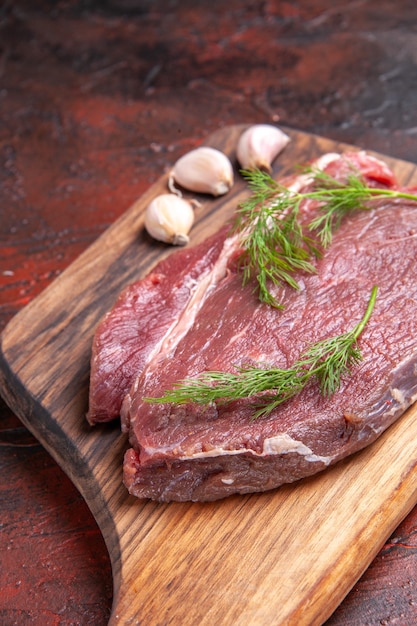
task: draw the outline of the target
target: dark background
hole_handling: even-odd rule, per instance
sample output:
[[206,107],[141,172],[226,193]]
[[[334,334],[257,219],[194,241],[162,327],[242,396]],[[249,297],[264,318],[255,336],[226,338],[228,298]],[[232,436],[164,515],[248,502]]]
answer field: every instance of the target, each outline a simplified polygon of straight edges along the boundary
[[[239,123],[276,122],[415,162],[417,155],[417,7],[415,0],[359,0],[341,3],[319,0],[291,2],[234,0],[76,1],[4,1],[0,8],[0,330],[165,171],[176,159],[221,126]],[[50,457],[0,399],[0,624],[106,625],[110,611],[112,594],[110,565],[101,535],[81,496]],[[327,626],[404,625],[417,623],[417,508],[407,517],[330,620]]]

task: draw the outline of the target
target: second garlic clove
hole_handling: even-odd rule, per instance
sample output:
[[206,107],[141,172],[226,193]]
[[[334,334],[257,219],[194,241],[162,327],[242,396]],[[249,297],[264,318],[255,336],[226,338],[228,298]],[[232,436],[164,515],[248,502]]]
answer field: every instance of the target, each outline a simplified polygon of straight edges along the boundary
[[276,127],[268,124],[258,124],[250,127],[242,133],[238,141],[236,153],[237,159],[242,169],[249,170],[260,169],[271,173],[271,166],[273,161],[279,153],[283,150],[290,140],[290,137]]
[[210,194],[214,196],[218,196],[223,195],[229,191],[233,184],[234,180],[233,167],[228,157],[219,150],[209,147],[202,146],[187,153],[178,159],[170,173],[169,182],[169,188],[175,193],[179,193],[175,187],[175,183],[191,191]]
[[171,193],[159,195],[152,200],[147,207],[145,213],[145,227],[148,233],[156,240],[175,245],[186,245],[189,241],[188,235],[194,222],[194,212],[192,203]]

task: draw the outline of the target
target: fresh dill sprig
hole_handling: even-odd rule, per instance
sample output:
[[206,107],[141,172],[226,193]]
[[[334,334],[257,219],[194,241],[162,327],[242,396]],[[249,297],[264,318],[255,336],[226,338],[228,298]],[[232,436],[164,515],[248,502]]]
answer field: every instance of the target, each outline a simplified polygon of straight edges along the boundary
[[243,285],[247,284],[254,276],[257,280],[260,300],[278,308],[283,308],[283,304],[279,303],[270,291],[270,283],[276,286],[285,283],[298,290],[299,286],[293,276],[294,272],[301,271],[312,273],[316,271],[309,258],[320,255],[319,250],[313,239],[304,232],[298,217],[300,202],[293,202],[293,192],[273,179],[268,173],[258,170],[241,172],[253,194],[238,207],[235,230],[242,233],[241,244],[243,252],[240,259],[243,270]]
[[244,398],[253,398],[257,407],[254,418],[268,414],[278,406],[300,392],[312,378],[318,379],[322,396],[331,397],[339,388],[343,377],[350,374],[351,368],[362,360],[362,355],[357,343],[358,338],[367,324],[375,305],[378,287],[374,285],[363,319],[349,331],[340,335],[321,340],[311,345],[289,369],[272,368],[268,369],[253,366],[244,368],[237,368],[237,374],[217,371],[207,371],[193,379],[186,379],[175,384],[172,390],[167,390],[160,398],[144,398],[146,402],[183,404],[187,403],[208,404],[212,402],[227,403]]
[[[268,173],[257,170],[242,172],[253,194],[239,205],[235,227],[236,231],[241,233],[243,284],[247,284],[253,277],[257,279],[260,300],[282,309],[284,305],[276,301],[271,291],[271,285],[277,286],[285,283],[296,289],[300,287],[293,275],[297,271],[312,273],[316,271],[311,261],[313,257],[320,257],[324,249],[330,246],[334,232],[339,226],[344,216],[355,211],[370,209],[372,205],[367,203],[374,198],[380,197],[399,198],[417,201],[417,195],[386,188],[369,187],[363,177],[353,167],[345,181],[339,181],[325,172],[314,167],[304,170],[311,184],[309,191],[300,192],[288,189],[273,179]],[[300,221],[300,207],[304,200],[313,200],[317,202],[319,214],[304,228]]]
[[363,176],[352,167],[344,183],[339,181],[324,171],[314,168],[310,169],[314,184],[313,190],[305,195],[318,201],[320,214],[309,223],[309,231],[315,231],[318,236],[323,247],[326,248],[331,245],[333,232],[339,227],[343,217],[355,211],[370,210],[372,206],[369,201],[381,197],[417,201],[417,195],[392,189],[368,186]]
[[348,175],[346,182],[339,181],[322,170],[316,169],[310,170],[314,180],[314,191],[310,192],[310,197],[317,200],[319,204],[319,215],[311,221],[308,227],[310,231],[315,231],[324,249],[331,245],[333,233],[339,226],[344,216],[354,211],[369,210],[370,207],[364,203],[372,198],[372,189],[366,185],[360,174],[352,173]]

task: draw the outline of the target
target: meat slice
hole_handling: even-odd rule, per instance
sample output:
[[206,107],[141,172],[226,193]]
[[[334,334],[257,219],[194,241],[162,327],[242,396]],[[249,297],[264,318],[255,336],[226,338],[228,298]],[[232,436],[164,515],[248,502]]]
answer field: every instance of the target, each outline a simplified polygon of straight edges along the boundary
[[[249,286],[243,290],[236,262],[237,241],[220,233],[218,253],[205,276],[205,284],[177,315],[176,325],[153,346],[124,400],[121,413],[123,430],[129,433],[130,449],[125,453],[124,481],[131,495],[163,501],[214,500],[231,494],[264,491],[318,472],[375,440],[417,398],[417,267],[417,205],[411,202],[381,200],[368,211],[362,211],[345,219],[334,237],[332,246],[316,264],[317,274],[296,276],[301,288],[297,291],[282,286],[275,295],[287,305],[282,312],[259,302]],[[257,364],[267,367],[289,367],[309,345],[320,339],[346,332],[363,317],[373,285],[378,285],[378,299],[371,318],[359,340],[363,358],[330,399],[322,397],[314,380],[299,394],[266,416],[253,421],[254,405],[252,398],[222,404],[201,405],[149,404],[143,398],[159,396],[176,382],[209,370],[236,371],[236,367]],[[348,156],[374,184],[395,185],[394,177],[385,165],[362,152]],[[337,177],[346,177],[346,158],[328,154],[320,164]],[[308,185],[306,178],[291,181],[292,188]],[[134,287],[139,291],[148,289],[143,281]],[[310,204],[305,208],[311,213],[315,208]]]

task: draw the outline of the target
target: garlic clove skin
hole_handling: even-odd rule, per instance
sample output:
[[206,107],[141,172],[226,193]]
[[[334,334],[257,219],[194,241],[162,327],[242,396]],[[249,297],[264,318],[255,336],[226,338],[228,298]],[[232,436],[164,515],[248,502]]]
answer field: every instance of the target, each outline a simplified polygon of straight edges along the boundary
[[189,243],[189,239],[188,235],[194,222],[194,212],[192,203],[171,193],[158,195],[150,202],[145,211],[145,227],[148,233],[156,240],[174,245],[183,246]]
[[178,190],[175,187],[175,183],[186,189],[191,191],[210,194],[214,196],[218,196],[223,195],[228,192],[233,185],[234,179],[233,167],[228,157],[220,151],[214,148],[202,146],[187,153],[178,159],[170,173],[168,186],[172,192],[179,194]]
[[270,173],[272,169],[272,162],[290,141],[290,137],[276,127],[268,124],[258,124],[250,127],[242,133],[238,141],[236,153],[237,159],[242,169],[248,170],[260,169]]

